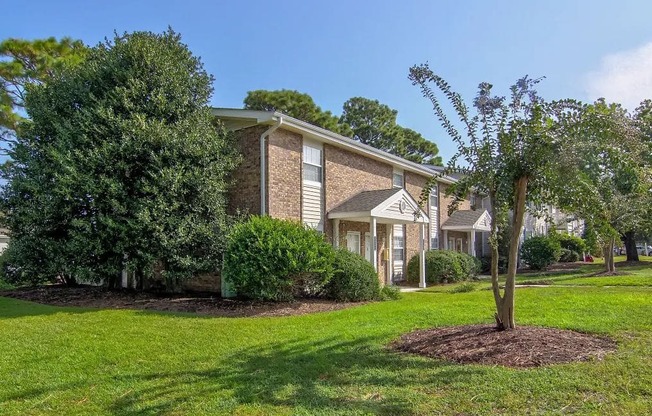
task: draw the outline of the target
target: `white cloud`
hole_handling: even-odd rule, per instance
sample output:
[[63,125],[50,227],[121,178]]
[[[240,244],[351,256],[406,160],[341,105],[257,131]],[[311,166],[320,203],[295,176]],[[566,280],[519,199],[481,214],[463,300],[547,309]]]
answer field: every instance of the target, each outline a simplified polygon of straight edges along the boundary
[[620,103],[629,110],[633,111],[643,99],[652,98],[652,41],[640,47],[604,56],[601,61],[599,69],[586,75],[586,92],[589,99],[594,100],[603,96],[607,101]]

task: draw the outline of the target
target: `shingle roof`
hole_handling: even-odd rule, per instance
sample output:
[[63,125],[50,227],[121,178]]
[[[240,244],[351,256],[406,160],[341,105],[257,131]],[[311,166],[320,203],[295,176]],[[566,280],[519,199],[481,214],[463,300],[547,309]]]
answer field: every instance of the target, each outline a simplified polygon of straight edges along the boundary
[[472,227],[482,216],[487,210],[479,210],[475,211],[471,210],[458,210],[453,213],[442,225],[448,227]]
[[348,212],[355,212],[370,211],[389,198],[401,190],[401,188],[392,188],[394,189],[389,189],[369,191],[363,191],[344,202],[330,211],[331,213]]

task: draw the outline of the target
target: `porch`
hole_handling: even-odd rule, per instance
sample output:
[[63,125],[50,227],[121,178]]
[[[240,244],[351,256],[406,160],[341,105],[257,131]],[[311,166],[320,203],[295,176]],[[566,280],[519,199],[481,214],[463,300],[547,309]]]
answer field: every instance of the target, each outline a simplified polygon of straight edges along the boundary
[[332,221],[333,243],[335,247],[346,246],[349,250],[365,256],[372,264],[377,273],[380,280],[385,284],[391,285],[397,262],[394,258],[394,236],[400,227],[409,224],[419,226],[420,280],[420,287],[426,287],[425,276],[425,258],[428,217],[418,204],[404,189],[398,188],[389,189],[372,191],[363,191],[331,210],[328,214],[328,219]]

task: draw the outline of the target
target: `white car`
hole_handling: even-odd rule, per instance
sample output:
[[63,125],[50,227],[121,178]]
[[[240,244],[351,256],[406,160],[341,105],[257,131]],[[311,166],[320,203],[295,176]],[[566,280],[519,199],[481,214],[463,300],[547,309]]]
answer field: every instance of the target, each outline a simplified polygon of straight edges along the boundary
[[652,246],[648,246],[647,254],[644,245],[636,245],[636,248],[639,255],[645,255],[652,254]]

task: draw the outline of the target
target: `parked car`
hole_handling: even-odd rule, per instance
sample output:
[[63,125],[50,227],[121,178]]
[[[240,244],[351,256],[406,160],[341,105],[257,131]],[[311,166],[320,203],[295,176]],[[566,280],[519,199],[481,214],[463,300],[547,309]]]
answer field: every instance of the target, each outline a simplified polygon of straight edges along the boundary
[[[636,245],[636,248],[639,255],[646,255],[646,252],[645,245]],[[647,253],[648,254],[652,254],[652,246],[648,246]]]

